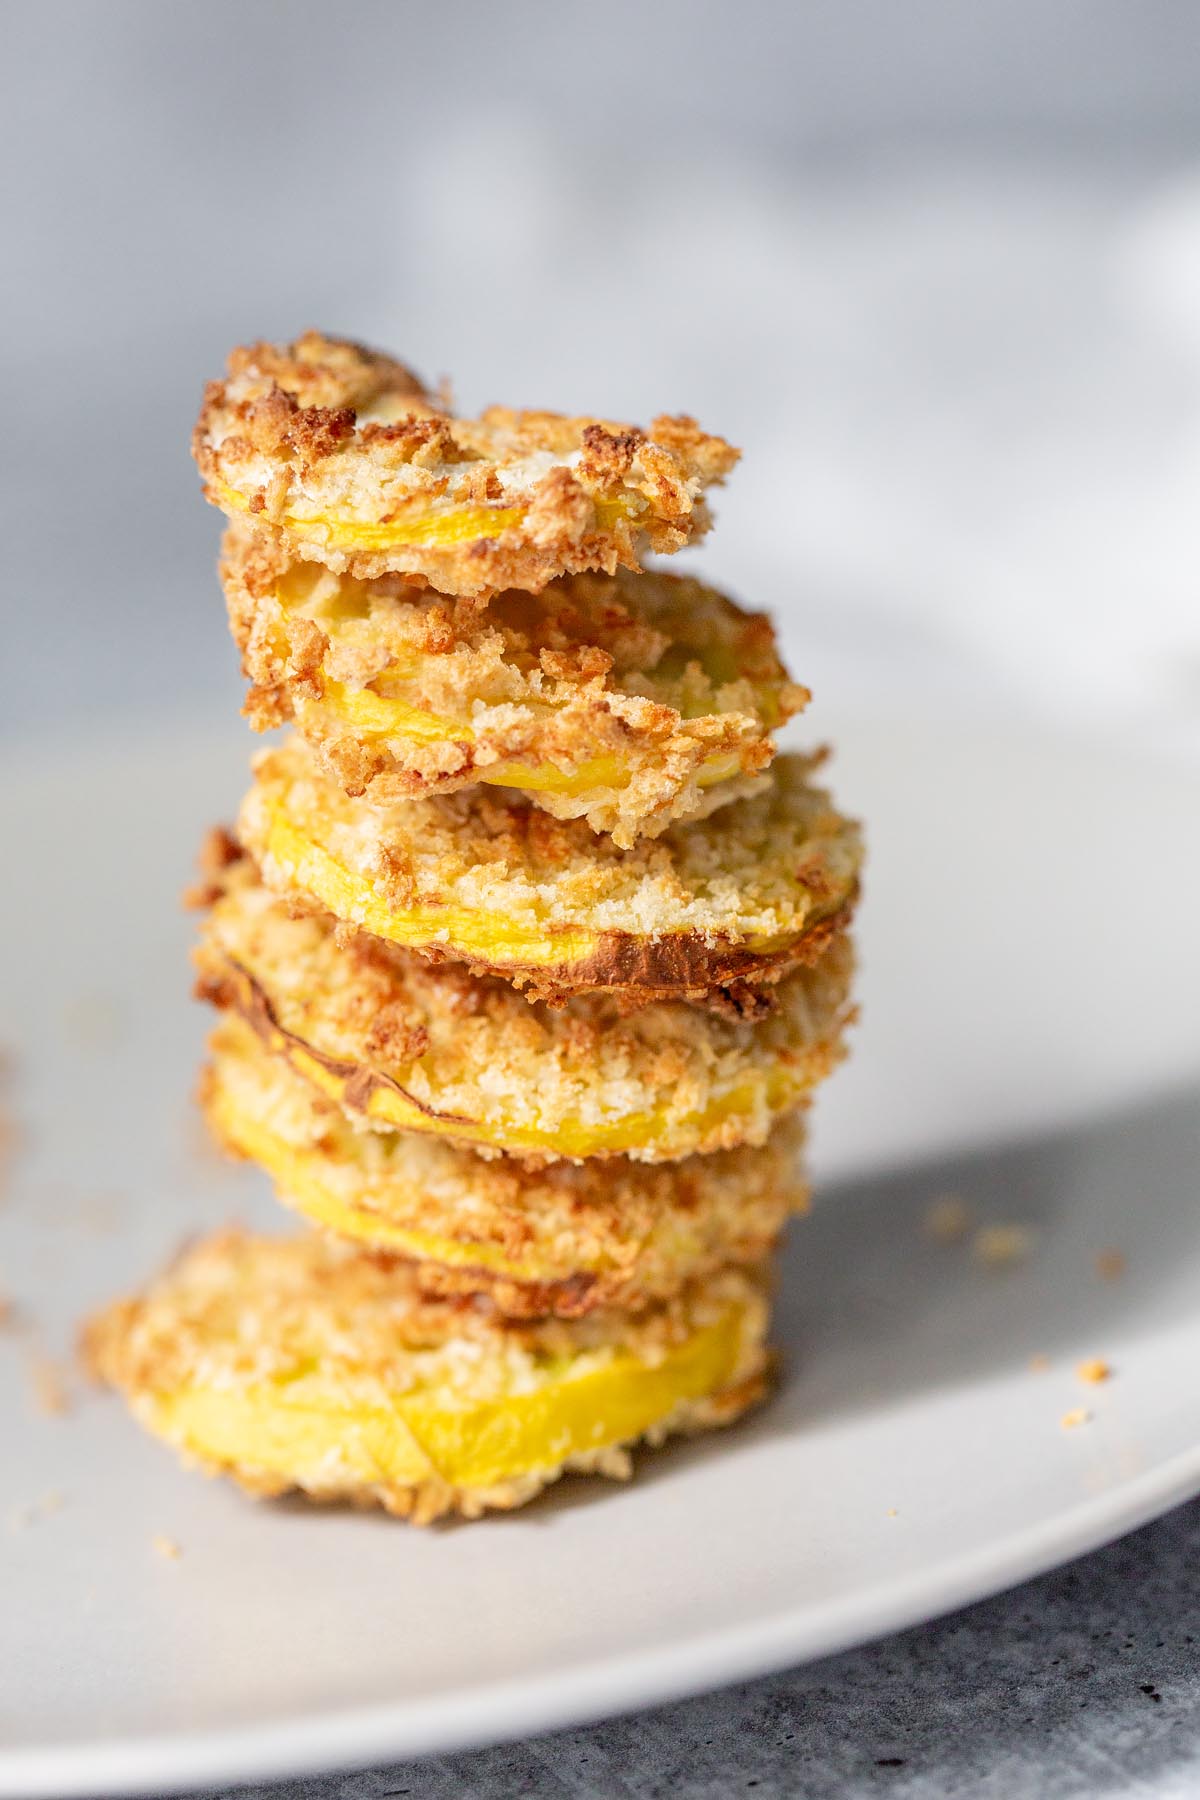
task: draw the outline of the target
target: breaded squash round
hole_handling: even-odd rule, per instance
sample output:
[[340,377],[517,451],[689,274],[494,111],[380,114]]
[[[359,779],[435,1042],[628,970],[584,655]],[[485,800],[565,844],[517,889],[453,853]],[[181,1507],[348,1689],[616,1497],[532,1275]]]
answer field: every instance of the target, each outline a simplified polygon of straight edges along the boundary
[[798,1167],[803,1134],[795,1122],[780,1126],[766,1145],[654,1166],[622,1159],[531,1168],[512,1158],[488,1158],[425,1134],[354,1129],[342,1111],[269,1051],[238,1015],[226,1015],[211,1039],[212,1060],[200,1085],[205,1114],[218,1139],[233,1153],[256,1161],[276,1183],[280,1198],[323,1229],[417,1264],[422,1290],[434,1295],[484,1294],[504,1315],[577,1317],[604,1307],[637,1311],[729,1266],[759,1264],[771,1250],[787,1218],[807,1200]]
[[449,600],[393,575],[366,583],[287,556],[271,536],[238,523],[225,536],[221,571],[231,624],[251,686],[245,710],[256,730],[266,730],[294,719],[324,769],[347,793],[377,805],[481,783],[523,790],[557,818],[582,818],[623,846],[736,796],[772,760],[771,734],[804,706],[809,694],[786,678],[770,623],[693,580],[658,572],[563,577],[536,595],[509,589],[483,610]]
[[316,1500],[379,1506],[417,1523],[521,1505],[568,1470],[626,1477],[632,1445],[727,1423],[760,1398],[765,1385],[767,1306],[761,1274],[729,1270],[637,1316],[602,1311],[577,1320],[507,1321],[477,1300],[437,1300],[424,1295],[410,1266],[365,1254],[316,1233],[282,1241],[228,1231],[188,1248],[142,1296],[116,1303],[89,1323],[84,1352],[96,1377],[123,1391],[140,1422],[211,1473],[227,1473],[252,1493],[269,1497],[298,1489]]
[[665,1000],[624,1012],[610,996],[576,996],[560,1008],[530,1002],[502,979],[474,976],[459,964],[433,964],[363,933],[339,933],[327,913],[296,914],[262,883],[251,860],[231,850],[203,897],[212,902],[196,955],[202,995],[246,1018],[269,1049],[352,1115],[374,1124],[546,1160],[621,1154],[651,1162],[764,1141],[775,1120],[804,1101],[840,1059],[849,1017],[853,950],[842,935],[814,968],[793,971],[775,990],[774,1005],[755,1018]]
[[232,352],[225,379],[208,384],[192,443],[207,497],[230,516],[245,514],[273,530],[294,554],[364,578],[391,572],[418,578],[448,594],[481,597],[513,586],[536,591],[556,576],[588,570],[637,569],[644,551],[670,552],[702,536],[711,521],[703,491],[730,471],[739,453],[686,416],[654,418],[649,429],[592,418],[490,407],[477,419],[455,419],[403,364],[363,346],[311,332],[285,347],[259,343]]
[[276,891],[316,904],[350,925],[431,957],[457,959],[553,997],[597,988],[638,998],[699,996],[737,982],[770,982],[795,963],[815,961],[849,914],[856,892],[861,851],[857,827],[835,811],[827,794],[809,781],[813,759],[786,755],[776,760],[766,792],[731,803],[707,819],[674,824],[659,837],[622,849],[580,820],[558,821],[521,796],[481,786],[376,810],[350,798],[320,768],[302,739],[256,757],[255,780],[240,812],[239,835]]

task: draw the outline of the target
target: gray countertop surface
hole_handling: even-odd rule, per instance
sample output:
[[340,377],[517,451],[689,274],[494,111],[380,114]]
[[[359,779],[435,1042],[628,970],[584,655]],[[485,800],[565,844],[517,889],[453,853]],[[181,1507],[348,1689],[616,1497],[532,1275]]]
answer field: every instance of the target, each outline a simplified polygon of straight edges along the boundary
[[1167,1800],[1200,1794],[1200,1502],[1195,1502],[1087,1558],[960,1613],[837,1657],[646,1713],[507,1745],[375,1770],[204,1794],[204,1799],[319,1800],[512,1800],[516,1797],[709,1800],[753,1792],[757,1800],[885,1797],[889,1800],[1020,1800],[1103,1800],[1106,1795]]

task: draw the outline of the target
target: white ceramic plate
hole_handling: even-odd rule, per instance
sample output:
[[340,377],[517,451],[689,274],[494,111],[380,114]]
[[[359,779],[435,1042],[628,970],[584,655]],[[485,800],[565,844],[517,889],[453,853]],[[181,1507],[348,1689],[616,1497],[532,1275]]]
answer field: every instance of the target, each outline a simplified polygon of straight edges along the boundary
[[[871,819],[870,901],[864,912],[864,1018],[856,1060],[829,1091],[818,1140],[824,1187],[815,1216],[795,1228],[782,1286],[780,1332],[790,1369],[780,1398],[743,1429],[645,1458],[632,1487],[568,1483],[529,1511],[471,1527],[420,1533],[378,1518],[257,1505],[182,1471],[107,1398],[76,1393],[68,1416],[44,1416],[33,1403],[32,1338],[60,1356],[81,1312],[150,1271],[183,1233],[237,1213],[268,1225],[280,1218],[253,1172],[224,1167],[205,1151],[188,1102],[205,1021],[186,1003],[188,924],[175,905],[202,822],[232,807],[248,747],[234,727],[204,742],[166,730],[59,759],[8,758],[0,801],[4,910],[0,1035],[15,1053],[5,1104],[22,1126],[0,1213],[0,1287],[22,1305],[25,1328],[0,1338],[0,1792],[23,1795],[162,1789],[369,1761],[517,1734],[679,1694],[829,1651],[972,1599],[1088,1548],[1200,1489],[1200,1099],[1199,777],[1022,729],[825,720],[840,745],[837,790]],[[1028,1263],[1000,1273],[921,1235],[925,1206],[942,1191],[962,1193],[986,1220],[1028,1223],[1037,1241]],[[1101,1281],[1093,1257],[1111,1245],[1129,1256],[1123,1280]],[[1072,1371],[1088,1355],[1111,1361],[1113,1380],[1085,1388]],[[177,1540],[178,1562],[155,1553],[156,1533]],[[1091,1422],[1065,1431],[1060,1417],[1083,1405]]]

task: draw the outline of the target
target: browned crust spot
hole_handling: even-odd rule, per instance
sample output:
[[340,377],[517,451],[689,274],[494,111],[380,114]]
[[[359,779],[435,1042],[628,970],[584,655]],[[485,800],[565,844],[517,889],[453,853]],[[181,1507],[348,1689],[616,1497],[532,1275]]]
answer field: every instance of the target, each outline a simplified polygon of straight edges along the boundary
[[777,983],[789,971],[800,966],[815,967],[831,941],[851,925],[856,896],[835,914],[816,923],[787,947],[764,954],[724,941],[710,941],[698,932],[675,933],[651,940],[618,933],[605,933],[592,957],[558,968],[531,970],[509,965],[499,971],[547,1001],[583,991],[602,991],[636,996],[639,1001],[678,999],[702,1003],[715,1001],[719,1010],[731,1004],[740,1009],[741,996],[754,995],[752,1006],[759,1004],[763,986]]
[[[560,1281],[520,1282],[485,1269],[462,1266],[454,1268],[426,1261],[418,1264],[393,1256],[394,1265],[410,1267],[424,1294],[431,1299],[454,1300],[487,1298],[488,1303],[509,1320],[530,1323],[550,1318],[567,1321],[580,1319],[630,1303],[629,1279],[620,1275],[602,1276],[583,1272]],[[770,1254],[778,1243],[778,1235],[745,1246],[744,1260],[749,1264]]]

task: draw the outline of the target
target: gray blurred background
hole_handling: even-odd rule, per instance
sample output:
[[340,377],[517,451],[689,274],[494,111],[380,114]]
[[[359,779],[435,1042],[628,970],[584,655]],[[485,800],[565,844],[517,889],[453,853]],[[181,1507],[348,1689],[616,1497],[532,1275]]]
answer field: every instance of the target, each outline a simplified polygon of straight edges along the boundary
[[227,713],[240,691],[212,570],[218,520],[200,501],[186,446],[200,388],[234,342],[317,326],[384,342],[430,375],[448,374],[464,407],[496,400],[629,415],[688,409],[748,449],[700,562],[750,602],[778,608],[799,673],[819,689],[961,701],[1144,719],[1190,735],[1200,714],[1200,641],[1193,598],[1200,573],[1200,11],[1187,1],[855,0],[480,5],[62,3],[0,6],[4,274],[2,497],[6,520],[3,734],[21,734],[143,709]]

